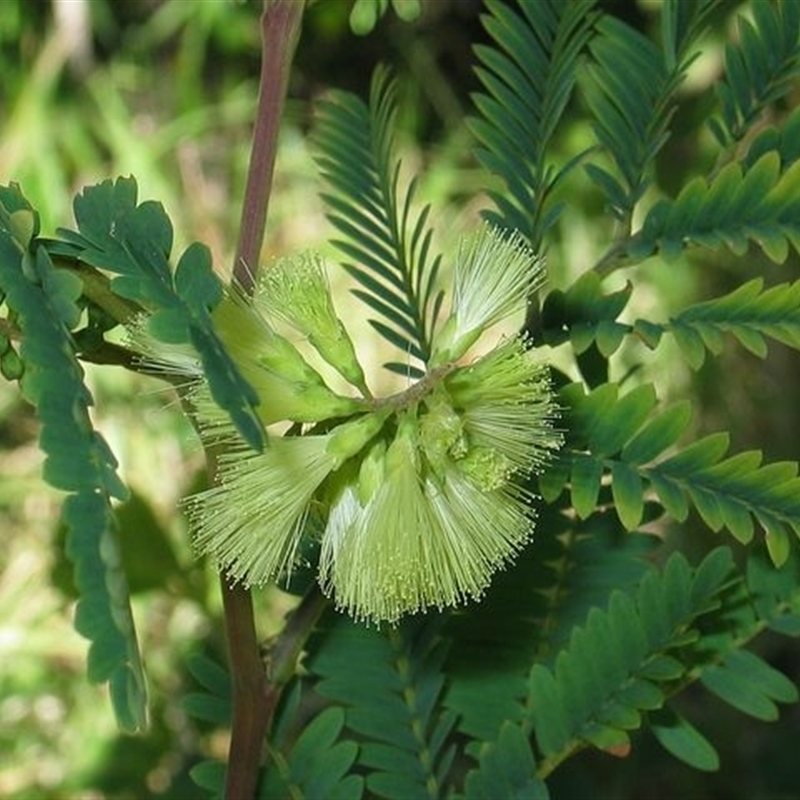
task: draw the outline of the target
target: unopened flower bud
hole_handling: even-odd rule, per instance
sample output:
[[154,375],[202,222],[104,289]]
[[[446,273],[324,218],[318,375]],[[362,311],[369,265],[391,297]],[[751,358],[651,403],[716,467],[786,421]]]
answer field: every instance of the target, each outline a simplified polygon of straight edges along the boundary
[[338,425],[329,435],[328,451],[334,459],[337,467],[363,450],[380,431],[390,414],[389,409],[368,413],[356,419]]
[[352,341],[344,326],[335,313],[328,283],[320,258],[311,253],[296,257],[281,259],[264,272],[257,291],[256,302],[265,312],[285,321],[305,336],[326,362],[335,368],[346,380],[369,396],[363,371],[358,361]]

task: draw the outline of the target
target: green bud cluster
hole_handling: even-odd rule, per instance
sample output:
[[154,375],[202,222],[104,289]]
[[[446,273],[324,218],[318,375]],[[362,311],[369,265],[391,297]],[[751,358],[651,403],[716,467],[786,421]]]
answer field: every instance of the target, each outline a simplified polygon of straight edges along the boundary
[[[509,562],[530,537],[533,525],[532,499],[523,479],[542,466],[561,441],[552,424],[556,414],[546,368],[537,362],[524,338],[508,338],[482,356],[461,364],[469,349],[491,325],[524,308],[527,295],[541,281],[541,265],[520,239],[485,228],[462,245],[454,269],[455,289],[451,313],[434,335],[428,373],[404,391],[388,397],[372,397],[352,343],[336,313],[319,259],[309,256],[281,261],[265,272],[252,300],[232,290],[213,313],[219,334],[244,376],[261,397],[260,416],[265,425],[280,421],[299,423],[297,436],[273,437],[264,452],[256,454],[235,443],[218,458],[218,484],[187,501],[196,548],[211,555],[232,579],[255,585],[288,577],[296,562],[310,509],[321,512],[326,524],[313,535],[320,536],[319,584],[339,608],[361,620],[395,622],[405,614],[452,605],[480,597],[495,571]],[[358,391],[353,397],[335,394],[289,339],[275,331],[276,322],[288,323]],[[236,434],[201,384],[193,396],[196,412],[208,437]]]

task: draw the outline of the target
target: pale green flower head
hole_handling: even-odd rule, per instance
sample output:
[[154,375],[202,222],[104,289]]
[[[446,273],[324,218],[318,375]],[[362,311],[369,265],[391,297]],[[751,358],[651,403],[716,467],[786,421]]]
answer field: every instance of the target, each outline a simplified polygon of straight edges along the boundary
[[266,314],[283,320],[304,335],[325,361],[335,368],[348,382],[369,396],[366,380],[349,334],[336,314],[321,258],[311,252],[296,257],[280,259],[263,272],[256,289],[255,302]]
[[306,515],[313,495],[335,467],[336,459],[328,450],[329,437],[325,436],[275,438],[263,453],[255,454],[238,450],[230,451],[219,457],[218,485],[190,498],[188,509],[196,549],[209,555],[231,579],[250,585],[262,585],[290,574],[302,536]]
[[495,450],[507,459],[512,470],[524,473],[540,469],[562,444],[562,436],[553,428],[558,412],[553,396],[547,367],[536,361],[524,338],[517,337],[507,340],[472,364],[455,369],[443,381],[455,407],[461,410],[465,434],[474,445]]
[[544,265],[518,233],[506,234],[495,228],[485,226],[461,241],[454,267],[454,281],[451,313],[445,323],[434,337],[431,367],[459,360],[490,327],[524,310],[531,293],[540,287],[544,279]]
[[218,463],[218,485],[191,498],[188,504],[196,549],[210,555],[231,578],[249,585],[260,585],[290,574],[303,533],[307,513],[312,499],[331,473],[355,456],[379,433],[387,413],[370,413],[353,421],[344,423],[325,435],[275,438],[263,453],[255,454],[238,449],[229,451],[220,456]]
[[436,593],[436,584],[429,582],[425,558],[421,558],[421,549],[431,533],[427,507],[419,478],[419,460],[416,423],[413,415],[408,414],[400,421],[396,435],[384,455],[384,480],[366,504],[362,505],[356,493],[344,493],[330,515],[328,525],[323,535],[320,582],[324,591],[332,596],[337,606],[359,619],[374,621],[395,621],[404,613],[420,610],[428,605],[429,595]]
[[[542,281],[542,266],[521,238],[485,226],[462,243],[455,264],[452,309],[434,338],[425,376],[389,397],[372,397],[343,323],[337,319],[320,259],[310,255],[278,261],[258,282],[254,301],[232,290],[214,311],[214,320],[227,350],[260,398],[259,414],[263,423],[293,422],[292,437],[273,437],[269,449],[253,455],[237,444],[218,458],[218,484],[188,501],[195,547],[211,556],[230,578],[255,586],[289,576],[305,536],[319,536],[318,583],[338,608],[362,621],[395,623],[407,614],[448,607],[480,598],[497,570],[509,563],[530,538],[533,528],[532,494],[524,488],[531,473],[541,469],[562,441],[554,426],[557,414],[547,373],[522,337],[506,338],[485,354],[465,364],[468,351],[491,326],[524,309],[529,295]],[[361,395],[346,398],[333,392],[292,342],[274,329],[279,320],[295,328]],[[207,444],[238,442],[232,424],[215,405],[203,384],[191,396]],[[310,509],[325,520],[322,533],[305,530]]]
[[365,499],[354,486],[345,487],[332,507],[322,542],[320,565],[320,584],[340,608],[358,619],[373,622],[396,621],[405,614],[419,612],[432,607],[440,609],[480,597],[495,571],[512,558],[529,537],[533,519],[522,490],[507,487],[505,479],[492,478],[491,484],[479,484],[495,466],[496,454],[482,451],[457,461],[445,459],[441,462],[441,478],[425,478],[426,466],[420,439],[421,432],[416,414],[409,412],[402,417],[395,437],[387,449],[377,448],[368,472],[382,476],[380,486]]

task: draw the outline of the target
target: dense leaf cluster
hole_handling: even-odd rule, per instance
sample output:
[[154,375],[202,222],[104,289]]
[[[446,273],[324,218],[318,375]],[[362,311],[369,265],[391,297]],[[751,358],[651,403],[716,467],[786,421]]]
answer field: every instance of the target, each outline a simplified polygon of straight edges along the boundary
[[[374,629],[329,612],[308,644],[308,658],[282,702],[270,735],[261,796],[321,797],[547,798],[551,772],[585,747],[626,756],[643,726],[673,755],[701,770],[720,766],[715,748],[672,704],[674,696],[697,682],[719,699],[760,720],[776,719],[779,704],[798,701],[797,687],[747,647],[762,630],[800,636],[800,482],[796,463],[765,463],[760,451],[729,454],[729,434],[711,433],[687,442],[692,410],[686,400],[663,406],[652,382],[613,380],[609,358],[645,346],[658,354],[667,335],[694,370],[719,353],[728,335],[761,358],[769,340],[800,347],[800,290],[797,282],[767,286],[761,277],[658,319],[643,318],[635,299],[641,277],[652,263],[683,257],[697,248],[725,249],[735,257],[755,248],[779,263],[800,250],[800,111],[784,115],[779,103],[800,79],[800,6],[793,1],[756,3],[724,53],[725,75],[715,89],[716,114],[709,117],[716,163],[668,196],[658,185],[654,163],[669,139],[680,90],[711,21],[726,10],[718,0],[664,0],[659,39],[649,38],[585,0],[487,0],[484,24],[492,43],[476,48],[478,92],[471,124],[478,161],[494,176],[485,217],[498,228],[517,231],[542,253],[563,219],[568,186],[600,194],[609,220],[607,249],[573,281],[530,299],[526,342],[559,348],[569,366],[557,377],[565,443],[557,459],[528,488],[539,501],[537,536],[476,604]],[[151,314],[150,333],[164,343],[192,344],[217,401],[252,445],[261,443],[251,392],[220,344],[209,315],[223,291],[202,245],[192,245],[171,268],[172,228],[159,204],[137,203],[135,182],[124,179],[87,189],[75,202],[78,232],[61,232],[59,241],[39,240],[34,213],[14,187],[0,191],[0,283],[6,303],[0,364],[41,414],[46,479],[70,493],[64,512],[82,595],[77,626],[93,640],[89,675],[111,682],[122,722],[141,724],[142,683],[109,509],[110,498],[123,496],[113,457],[87,420],[88,396],[76,358],[81,311],[116,313],[118,323],[142,309]],[[314,140],[336,246],[377,331],[400,352],[387,368],[415,378],[423,374],[442,303],[438,279],[447,262],[435,252],[430,207],[416,209],[416,181],[405,186],[394,146],[395,87],[383,69],[375,74],[369,102],[340,91],[321,101]],[[660,553],[664,519],[683,524],[692,510],[711,531],[731,534],[698,563]],[[214,664],[198,660],[193,671],[204,690],[186,698],[191,713],[216,724],[228,722],[230,678]],[[557,150],[557,131],[572,102],[585,108],[595,140],[576,155]],[[197,782],[216,792],[221,785],[223,765],[205,764],[196,769]],[[88,292],[96,273],[106,277],[105,295]],[[606,277],[635,265],[623,286]]]

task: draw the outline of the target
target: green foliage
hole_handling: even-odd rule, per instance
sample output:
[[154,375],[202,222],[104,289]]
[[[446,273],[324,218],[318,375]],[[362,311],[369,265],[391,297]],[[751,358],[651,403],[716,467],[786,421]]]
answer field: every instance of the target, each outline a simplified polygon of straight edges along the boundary
[[22,394],[36,409],[41,422],[40,445],[46,456],[42,474],[50,484],[69,493],[61,513],[67,532],[66,551],[73,563],[79,598],[74,627],[91,641],[88,657],[88,676],[91,682],[108,682],[117,719],[124,730],[135,731],[146,725],[146,687],[128,597],[127,579],[122,567],[111,505],[112,498],[124,499],[127,492],[116,473],[117,463],[104,439],[93,428],[88,409],[94,400],[86,387],[70,333],[81,317],[76,302],[82,290],[79,279],[55,269],[46,249],[36,240],[39,219],[16,187],[0,187],[0,283],[10,318],[18,326],[21,339],[19,353],[22,369],[19,378]]
[[[337,619],[324,633],[309,662],[309,668],[316,677],[315,691],[345,708],[347,728],[363,740],[359,748],[358,765],[367,772],[366,787],[373,795],[398,800],[408,797],[443,797],[455,750],[448,738],[455,723],[455,715],[438,705],[444,682],[441,666],[447,649],[438,632],[439,625],[435,615],[424,622],[379,631],[361,627],[343,617]],[[352,670],[354,652],[363,657],[363,669]]]
[[[289,644],[306,654],[271,720],[259,790],[261,797],[548,798],[552,774],[588,748],[627,757],[646,728],[669,753],[702,772],[721,768],[717,746],[674,701],[691,685],[756,720],[771,721],[799,695],[792,681],[750,646],[762,631],[800,637],[800,481],[796,462],[767,462],[759,450],[729,453],[731,435],[694,430],[691,400],[673,398],[643,366],[643,345],[656,370],[666,370],[663,342],[671,336],[689,367],[701,371],[731,337],[761,359],[771,341],[800,348],[800,282],[773,284],[748,276],[726,293],[651,312],[643,296],[676,259],[690,260],[700,248],[719,251],[742,271],[741,256],[758,252],[776,264],[796,258],[800,249],[800,110],[787,115],[781,104],[800,79],[800,12],[795,2],[759,2],[738,21],[738,39],[725,45],[725,77],[702,96],[710,133],[688,166],[675,171],[672,195],[658,182],[689,74],[706,31],[728,6],[714,0],[665,0],[657,39],[639,31],[587,0],[487,0],[483,22],[490,41],[475,48],[478,91],[469,123],[477,160],[487,172],[484,217],[500,229],[517,231],[539,252],[549,251],[557,284],[529,299],[525,346],[558,348],[557,387],[565,446],[521,496],[538,518],[535,536],[475,603],[415,616],[392,627],[366,627],[328,609],[314,633]],[[113,456],[88,421],[89,396],[76,358],[83,308],[100,337],[141,308],[151,313],[151,334],[163,343],[194,346],[217,401],[253,446],[262,440],[253,412],[254,397],[217,339],[209,314],[223,292],[203,245],[192,244],[171,268],[172,226],[158,203],[138,203],[132,178],[86,189],[75,202],[78,232],[61,231],[59,241],[40,240],[36,215],[13,187],[0,190],[0,282],[8,310],[0,342],[0,366],[40,411],[46,480],[70,493],[63,511],[81,599],[75,625],[93,641],[88,667],[92,680],[109,680],[122,724],[141,725],[143,689],[109,501],[123,496]],[[378,333],[401,354],[385,366],[411,378],[423,376],[443,302],[429,204],[417,209],[417,177],[405,184],[396,150],[396,87],[382,67],[373,78],[369,102],[339,90],[319,102],[314,142],[335,244]],[[231,681],[225,669],[199,658],[190,667],[204,691],[187,695],[185,709],[210,727],[229,725]],[[568,201],[598,196],[600,251],[569,270],[557,260],[569,254]],[[670,531],[700,527],[732,537],[711,552],[703,539],[678,553]],[[354,27],[366,31],[389,6],[382,0],[359,0],[353,10]],[[219,795],[226,767],[207,761],[194,769],[196,783]],[[116,309],[90,295],[88,274],[75,263],[104,276]]]
[[[767,546],[777,566],[788,558],[791,532],[800,532],[800,507],[797,502],[799,484],[796,463],[762,464],[762,454],[753,450],[725,458],[730,438],[725,433],[705,436],[677,453],[669,453],[690,422],[688,403],[679,403],[648,419],[657,402],[652,387],[646,384],[621,397],[615,384],[605,384],[585,395],[581,386],[573,383],[562,391],[561,397],[569,412],[569,439],[556,473],[569,478],[573,507],[580,516],[588,516],[597,505],[604,474],[610,475],[613,503],[621,521],[630,531],[640,525],[648,484],[666,510],[676,521],[686,521],[690,502],[711,530],[726,528],[741,542],[748,545],[754,537],[754,521],[765,531]],[[551,496],[560,489],[552,478],[546,488]]]
[[74,208],[78,231],[60,230],[61,240],[50,244],[51,252],[112,273],[111,291],[149,311],[149,331],[158,340],[167,344],[191,344],[197,352],[214,399],[230,416],[245,440],[254,448],[260,448],[263,442],[262,428],[253,409],[258,397],[244,380],[214,331],[209,311],[222,299],[222,283],[214,272],[209,249],[200,243],[191,244],[181,256],[173,272],[169,262],[173,238],[172,225],[161,204],[153,201],[137,203],[137,186],[134,178],[118,178],[115,183],[109,180],[85,189],[75,200]]
[[518,800],[549,800],[550,795],[544,782],[535,777],[535,766],[530,742],[521,728],[506,721],[501,730],[496,743],[485,745],[479,754],[479,767],[469,772],[465,782],[465,792],[463,796],[465,800],[489,800],[500,797]]
[[686,185],[675,200],[661,200],[650,209],[641,229],[628,245],[628,254],[637,261],[659,250],[668,258],[676,256],[690,242],[714,249],[724,245],[735,254],[745,254],[749,241],[756,241],[772,261],[781,262],[787,258],[790,243],[796,250],[800,244],[800,232],[797,221],[799,205],[800,161],[783,170],[779,153],[766,153],[754,164],[745,170],[737,163],[728,164],[710,181],[700,176]]
[[[370,32],[375,26],[379,18],[385,14],[389,7],[390,0],[355,0],[350,13],[350,25],[353,32],[359,35],[364,35]],[[412,21],[418,17],[421,11],[419,0],[391,0],[391,5],[399,17],[405,21]]]
[[493,223],[516,229],[527,237],[534,249],[538,250],[546,233],[555,223],[563,206],[555,200],[555,191],[581,157],[573,159],[560,169],[550,162],[549,154],[559,122],[572,95],[578,59],[589,38],[596,16],[593,0],[564,3],[552,0],[536,3],[522,3],[517,10],[500,2],[487,2],[490,14],[484,17],[484,24],[497,46],[478,45],[474,50],[480,63],[475,72],[487,91],[473,97],[479,115],[469,120],[480,146],[475,153],[483,164],[502,178],[504,191],[491,190],[489,195],[497,206],[499,212],[487,212],[486,217]]
[[674,108],[674,95],[697,52],[692,49],[707,17],[718,0],[704,0],[700,2],[669,2],[662,12],[663,39],[661,48],[644,36],[613,17],[604,17],[597,24],[597,35],[592,38],[589,48],[592,57],[586,71],[585,96],[595,120],[595,130],[598,141],[613,161],[615,171],[593,164],[586,167],[590,177],[603,190],[613,215],[629,224],[633,210],[650,184],[647,169],[669,137],[668,127]]
[[[302,798],[306,800],[323,800],[334,797],[343,800],[359,800],[363,792],[363,777],[349,773],[360,750],[354,741],[344,738],[345,714],[341,708],[326,708],[309,721],[301,706],[302,686],[298,681],[283,701],[275,722],[268,748],[269,763],[261,772],[258,797],[265,799],[279,797]],[[231,680],[226,670],[208,657],[198,654],[189,661],[189,669],[202,690],[189,693],[184,697],[183,708],[198,719],[222,725],[231,722]],[[192,775],[197,785],[210,791],[213,796],[223,797],[225,765],[216,761],[204,761],[192,768]]]
[[[331,223],[347,238],[334,242],[348,260],[343,266],[361,285],[353,292],[383,319],[370,319],[373,327],[406,357],[412,357],[424,363],[429,359],[432,331],[443,297],[435,291],[440,258],[431,254],[432,232],[427,225],[429,206],[416,214],[412,210],[416,187],[415,179],[403,192],[400,185],[400,163],[394,154],[395,85],[386,70],[378,70],[372,80],[369,108],[357,96],[336,91],[318,105],[319,118],[316,134],[317,164],[334,193],[323,194]],[[384,365],[404,375],[421,376],[420,370],[404,362]]]
[[686,665],[700,660],[692,650],[700,638],[694,630],[704,616],[717,611],[733,566],[729,550],[721,549],[709,555],[695,573],[680,555],[672,556],[661,574],[651,573],[643,580],[634,596],[617,591],[611,594],[607,610],[591,610],[584,627],[575,630],[566,648],[560,652],[552,669],[540,664],[534,665],[530,677],[533,728],[539,748],[545,757],[558,763],[583,742],[608,751],[629,749],[629,731],[640,728],[642,713],[661,708],[670,689],[687,674]]
[[753,21],[740,16],[738,20],[738,44],[727,43],[725,49],[725,79],[716,85],[721,104],[721,119],[712,119],[710,129],[722,146],[741,141],[752,128],[762,113],[791,90],[800,72],[800,9],[790,0],[781,0],[776,3],[755,3],[752,7]]

